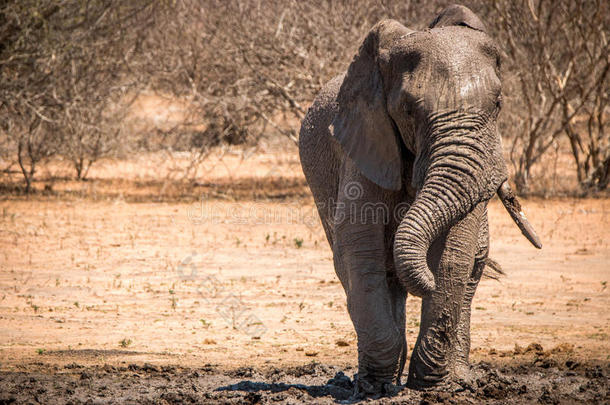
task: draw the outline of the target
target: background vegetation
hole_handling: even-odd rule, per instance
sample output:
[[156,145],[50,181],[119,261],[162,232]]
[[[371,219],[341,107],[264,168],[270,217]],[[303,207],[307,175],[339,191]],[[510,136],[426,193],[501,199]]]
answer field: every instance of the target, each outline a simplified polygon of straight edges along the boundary
[[[183,151],[190,161],[184,176],[194,180],[199,165],[213,146],[224,144],[256,144],[263,136],[297,138],[299,121],[317,92],[330,78],[346,69],[364,34],[380,18],[394,18],[413,28],[423,29],[449,1],[399,0],[323,1],[245,0],[0,0],[0,170],[6,179],[17,172],[23,176],[24,192],[29,192],[38,166],[57,156],[72,163],[75,178],[86,179],[90,166],[103,157],[126,158],[135,154],[161,151],[170,155]],[[522,194],[554,195],[553,178],[572,175],[576,178],[573,194],[586,194],[607,189],[610,178],[609,90],[610,62],[610,4],[603,0],[467,0],[463,3],[479,14],[503,49],[504,110],[499,121],[517,189]],[[162,95],[183,106],[178,119],[155,127],[140,125],[129,109],[144,94]],[[571,161],[565,168],[557,168],[561,156],[569,156]]]

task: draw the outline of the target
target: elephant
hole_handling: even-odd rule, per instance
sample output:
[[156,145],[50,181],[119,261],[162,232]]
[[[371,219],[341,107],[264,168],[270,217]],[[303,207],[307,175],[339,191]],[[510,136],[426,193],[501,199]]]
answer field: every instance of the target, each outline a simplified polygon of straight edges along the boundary
[[455,5],[444,9],[424,31],[414,31],[391,19],[379,21],[367,34],[345,73],[330,80],[317,95],[302,121],[299,137],[299,153],[302,167],[332,252],[335,271],[346,294],[348,312],[357,334],[358,370],[355,395],[385,395],[400,389],[408,348],[405,337],[405,309],[407,293],[422,298],[420,329],[409,363],[406,386],[415,389],[441,389],[472,380],[469,363],[471,302],[485,266],[490,266],[487,203],[496,193],[522,232],[537,248],[541,248],[540,240],[521,210],[519,203],[510,188],[497,121],[501,106],[500,51],[481,20],[467,7]]

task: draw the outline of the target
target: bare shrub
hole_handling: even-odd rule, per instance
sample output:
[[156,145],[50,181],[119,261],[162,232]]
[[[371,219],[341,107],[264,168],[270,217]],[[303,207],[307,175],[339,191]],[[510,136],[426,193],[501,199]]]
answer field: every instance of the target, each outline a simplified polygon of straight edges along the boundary
[[[152,86],[156,91],[169,92],[188,99],[193,104],[192,125],[208,124],[202,147],[206,148],[219,142],[256,142],[261,134],[274,130],[296,141],[296,127],[284,125],[273,119],[279,111],[301,118],[306,107],[326,81],[345,69],[363,36],[381,18],[395,18],[414,28],[422,28],[447,2],[426,3],[418,1],[311,2],[194,0],[180,3],[178,7],[165,11],[164,22],[147,43],[150,57],[156,61],[162,73],[153,75]],[[493,2],[473,0],[466,3],[487,21],[491,32],[506,52],[504,56],[505,110],[500,122],[508,147],[518,189],[522,193],[530,193],[532,171],[553,148],[557,148],[564,138],[569,141],[581,188],[607,186],[608,161],[607,120],[604,111],[607,107],[608,48],[607,27],[610,23],[607,3],[602,1],[500,0]]]
[[221,142],[235,143],[255,143],[265,132],[276,131],[296,141],[296,127],[283,125],[274,119],[278,112],[288,113],[297,118],[303,117],[307,106],[326,81],[345,69],[362,36],[381,18],[413,15],[422,10],[424,2],[384,2],[380,1],[348,2],[315,1],[311,2],[289,1],[190,0],[177,3],[173,8],[164,9],[165,15],[153,34],[143,44],[151,79],[150,85],[153,91],[173,94],[188,101],[192,107],[190,119],[183,123],[185,127],[207,126],[197,147],[206,148]]
[[[211,147],[223,144],[256,144],[263,135],[284,136],[295,142],[299,123],[307,107],[326,81],[345,70],[365,33],[381,18],[394,18],[415,29],[424,29],[435,14],[451,2],[365,0],[361,1],[202,0],[164,1],[92,0],[88,1],[16,0],[0,3],[0,152],[3,171],[13,170],[21,159],[27,189],[40,161],[58,152],[72,162],[77,178],[86,178],[89,166],[102,157],[114,154],[126,156],[145,151],[163,151],[169,160],[178,157],[184,175],[169,179],[187,178],[194,180]],[[538,192],[549,184],[558,184],[557,175],[543,170],[549,158],[565,152],[571,154],[580,190],[607,189],[610,170],[608,91],[610,5],[602,0],[495,0],[465,0],[465,4],[481,16],[505,53],[503,58],[504,110],[499,121],[519,193]],[[165,125],[141,125],[136,120],[126,121],[130,104],[141,92],[166,97],[185,107],[178,120]],[[540,174],[550,179],[531,180]]]
[[505,58],[506,72],[504,93],[509,107],[505,113],[503,129],[510,146],[510,158],[514,167],[517,190],[522,193],[530,192],[532,168],[541,162],[541,158],[565,136],[569,140],[580,186],[584,189],[594,186],[601,189],[607,187],[608,145],[608,125],[606,109],[608,104],[608,81],[610,58],[607,27],[610,23],[609,5],[602,0],[585,1],[519,0],[499,0],[494,3],[490,14],[496,35],[506,52]]
[[154,14],[155,1],[98,0],[83,2],[76,0],[58,2],[51,0],[4,1],[0,7],[0,119],[4,122],[3,137],[12,138],[17,146],[17,157],[29,193],[37,162],[56,153],[66,154],[74,162],[78,178],[82,177],[91,163],[112,149],[106,141],[114,131],[103,118],[108,115],[107,104],[115,95],[123,93],[137,82],[138,75],[133,73],[135,67],[129,59],[137,52],[138,42]]
[[39,163],[52,156],[58,151],[58,139],[53,136],[53,131],[52,127],[49,123],[35,117],[28,127],[10,128],[17,136],[17,161],[26,184],[25,192],[30,193],[32,181]]

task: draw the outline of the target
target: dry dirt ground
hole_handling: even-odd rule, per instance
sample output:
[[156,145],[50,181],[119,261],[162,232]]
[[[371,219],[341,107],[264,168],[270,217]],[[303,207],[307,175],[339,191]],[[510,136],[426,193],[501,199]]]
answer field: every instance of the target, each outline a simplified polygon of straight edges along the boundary
[[[349,399],[357,357],[356,338],[346,310],[345,296],[333,272],[331,254],[293,152],[279,160],[260,152],[253,157],[227,155],[206,171],[206,181],[189,190],[168,192],[164,182],[155,182],[155,164],[145,168],[138,162],[104,162],[92,171],[90,182],[55,181],[50,192],[27,198],[9,194],[0,200],[0,403],[334,403]],[[521,235],[497,200],[490,202],[491,256],[501,264],[507,274],[499,281],[483,279],[473,303],[472,357],[477,383],[456,392],[417,392],[405,389],[396,397],[376,400],[382,403],[532,403],[609,402],[610,346],[610,199],[523,200],[521,201],[544,243],[543,250],[537,251]],[[409,297],[407,304],[407,337],[411,349],[418,333],[420,299]]]

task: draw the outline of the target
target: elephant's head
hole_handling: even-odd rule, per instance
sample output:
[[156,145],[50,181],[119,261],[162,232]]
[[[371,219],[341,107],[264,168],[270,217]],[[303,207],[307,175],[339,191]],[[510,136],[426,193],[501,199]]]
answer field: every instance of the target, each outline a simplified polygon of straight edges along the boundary
[[[436,18],[428,30],[415,32],[392,20],[385,20],[375,25],[365,39],[349,68],[338,95],[338,113],[331,126],[333,134],[364,175],[384,189],[400,190],[408,181],[417,189],[417,196],[401,223],[395,236],[394,257],[398,275],[409,292],[419,296],[426,296],[435,290],[435,280],[427,262],[427,254],[432,242],[462,219],[480,203],[488,200],[498,193],[524,234],[539,248],[540,242],[523,215],[508,186],[506,165],[502,153],[501,138],[497,130],[496,120],[501,107],[500,56],[494,41],[486,34],[484,24],[466,7],[454,6],[448,8]],[[411,180],[403,178],[405,162],[415,156]]]

